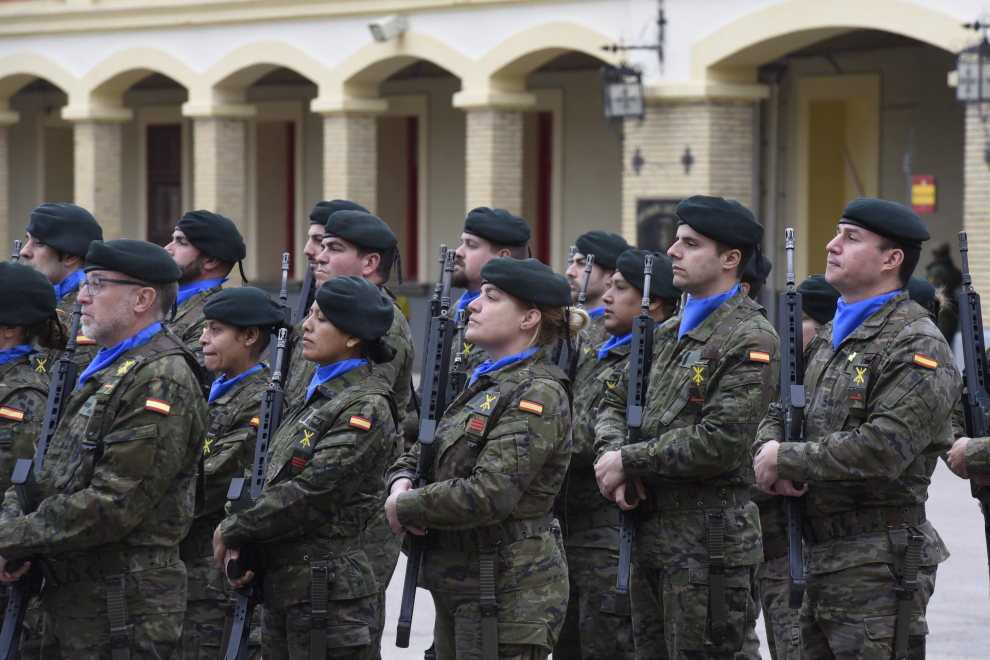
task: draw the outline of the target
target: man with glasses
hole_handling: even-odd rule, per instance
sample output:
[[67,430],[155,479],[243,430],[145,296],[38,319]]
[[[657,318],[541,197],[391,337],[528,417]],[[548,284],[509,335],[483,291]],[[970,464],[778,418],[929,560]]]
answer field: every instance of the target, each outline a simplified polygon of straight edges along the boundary
[[142,241],[120,239],[107,242],[93,242],[87,254],[85,283],[79,293],[83,332],[103,347],[80,376],[49,449],[38,480],[39,505],[34,513],[21,517],[15,498],[6,499],[0,520],[0,580],[16,580],[35,564],[47,581],[42,600],[44,619],[41,657],[172,658],[179,644],[186,601],[186,572],[177,547],[192,522],[197,467],[206,430],[207,406],[200,393],[197,358],[161,323],[175,301],[181,269],[161,247]]

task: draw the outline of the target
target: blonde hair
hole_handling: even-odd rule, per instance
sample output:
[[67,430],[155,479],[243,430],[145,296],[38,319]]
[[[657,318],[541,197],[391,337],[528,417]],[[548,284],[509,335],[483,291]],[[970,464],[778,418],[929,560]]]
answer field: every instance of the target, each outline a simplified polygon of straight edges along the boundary
[[590,323],[590,318],[586,311],[572,307],[550,307],[519,300],[520,307],[524,310],[535,309],[540,312],[541,317],[529,345],[531,347],[540,347],[550,345],[567,336],[568,330],[565,324],[565,310],[569,310],[570,314],[567,320],[570,336],[573,337]]

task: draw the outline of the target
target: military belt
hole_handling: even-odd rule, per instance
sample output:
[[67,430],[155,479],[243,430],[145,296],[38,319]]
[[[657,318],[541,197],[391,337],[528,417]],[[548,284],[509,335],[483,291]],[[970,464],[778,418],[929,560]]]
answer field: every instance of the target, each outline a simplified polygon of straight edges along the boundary
[[593,529],[611,527],[619,527],[621,523],[621,510],[616,506],[606,506],[592,512],[566,513],[565,518],[567,536],[573,534]]
[[806,539],[812,544],[859,534],[919,526],[927,521],[924,504],[913,504],[901,507],[882,507],[861,509],[825,517],[805,517],[803,521],[803,531]]
[[341,539],[313,539],[300,542],[288,543],[270,543],[260,544],[264,567],[271,568],[285,566],[307,564],[319,561],[325,561],[356,553],[362,550],[364,545],[363,532],[360,536]]
[[95,554],[76,557],[65,561],[46,559],[42,561],[41,570],[47,581],[55,585],[91,580],[128,573],[161,568],[178,562],[180,558],[178,547],[162,547],[139,547],[122,550],[110,550]]
[[749,486],[726,486],[724,487],[708,487],[677,489],[665,489],[651,488],[647,489],[646,511],[669,511],[711,509],[746,505],[750,500]]
[[431,530],[429,535],[435,535],[433,541],[435,549],[466,552],[476,551],[482,548],[506,545],[531,537],[538,536],[550,530],[554,517],[551,512],[534,518],[506,520],[502,523],[490,526],[457,531]]

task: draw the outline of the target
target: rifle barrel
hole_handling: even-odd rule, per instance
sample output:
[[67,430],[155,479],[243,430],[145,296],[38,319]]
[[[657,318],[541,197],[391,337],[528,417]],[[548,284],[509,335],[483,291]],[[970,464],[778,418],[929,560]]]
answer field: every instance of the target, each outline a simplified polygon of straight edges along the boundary
[[576,307],[583,310],[586,301],[587,289],[595,258],[593,254],[586,255],[586,264],[584,270],[584,276],[581,290],[580,290],[577,302]]

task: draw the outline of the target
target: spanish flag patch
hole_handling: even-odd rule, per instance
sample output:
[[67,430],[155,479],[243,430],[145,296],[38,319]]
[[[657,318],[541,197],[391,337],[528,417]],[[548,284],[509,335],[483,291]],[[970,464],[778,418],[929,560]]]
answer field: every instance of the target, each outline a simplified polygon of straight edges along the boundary
[[769,353],[765,352],[757,351],[750,351],[749,358],[752,361],[756,361],[766,363],[770,363],[770,357]]
[[7,407],[0,407],[0,418],[12,419],[16,421],[22,421],[24,416],[24,412],[13,408]]
[[920,354],[914,354],[914,360],[918,365],[934,370],[938,368],[938,363],[936,360]]
[[250,420],[249,424],[253,426],[258,427],[260,422],[260,419],[257,415]]
[[86,345],[92,345],[96,343],[94,339],[90,339],[86,337],[86,336],[82,334],[78,334],[76,338],[76,343]]
[[351,416],[349,421],[349,425],[360,428],[364,430],[369,430],[371,426],[371,421],[367,419],[357,416]]
[[170,411],[170,404],[167,402],[150,398],[146,400],[146,409],[152,410],[163,414],[168,415]]
[[543,410],[544,406],[540,404],[524,399],[520,401],[519,408],[521,410],[532,413],[538,415],[542,415]]

